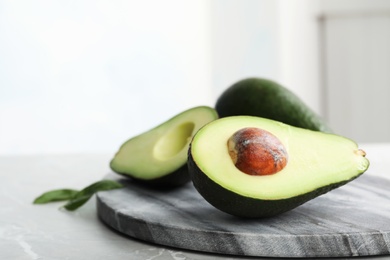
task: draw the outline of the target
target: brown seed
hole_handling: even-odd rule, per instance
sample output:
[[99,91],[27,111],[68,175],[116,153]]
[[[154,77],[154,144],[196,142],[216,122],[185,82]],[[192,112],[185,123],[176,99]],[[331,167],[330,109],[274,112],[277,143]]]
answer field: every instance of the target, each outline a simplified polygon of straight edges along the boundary
[[283,169],[286,165],[288,160],[288,155],[284,146],[276,136],[265,130],[258,128],[249,127],[241,129],[232,135],[229,139],[227,145],[229,154],[233,162],[238,169],[243,172],[250,175],[268,175],[276,173]]

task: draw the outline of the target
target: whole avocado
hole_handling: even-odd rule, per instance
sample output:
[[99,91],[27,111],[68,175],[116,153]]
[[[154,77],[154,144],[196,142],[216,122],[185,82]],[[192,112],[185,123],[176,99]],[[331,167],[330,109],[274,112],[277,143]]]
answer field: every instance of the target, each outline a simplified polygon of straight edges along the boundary
[[230,116],[243,115],[262,117],[282,122],[294,126],[311,130],[332,133],[331,129],[327,126],[326,122],[309,107],[297,96],[291,91],[272,80],[260,78],[247,78],[237,82],[228,88],[221,94],[216,103],[216,110],[221,118]]

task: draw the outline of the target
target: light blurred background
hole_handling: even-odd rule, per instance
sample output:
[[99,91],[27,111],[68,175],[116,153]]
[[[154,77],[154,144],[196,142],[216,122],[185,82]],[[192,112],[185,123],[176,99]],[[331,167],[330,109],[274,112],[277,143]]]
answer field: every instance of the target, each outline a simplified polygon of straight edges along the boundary
[[336,132],[362,142],[390,142],[390,0],[168,0],[54,1],[0,0],[0,154],[94,153],[115,152],[122,142],[159,124],[185,109],[199,105],[214,106],[216,99],[228,86],[245,77],[264,77],[278,81],[293,91],[314,110],[325,118]]

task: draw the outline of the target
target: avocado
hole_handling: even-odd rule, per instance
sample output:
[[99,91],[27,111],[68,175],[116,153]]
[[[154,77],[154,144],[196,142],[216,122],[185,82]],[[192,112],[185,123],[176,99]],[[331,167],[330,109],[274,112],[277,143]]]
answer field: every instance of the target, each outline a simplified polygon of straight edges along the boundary
[[293,126],[319,131],[331,133],[332,131],[324,120],[318,115],[297,96],[293,92],[272,80],[260,78],[246,78],[235,83],[224,91],[217,100],[215,107],[220,117],[224,117],[238,115],[245,115],[262,117],[271,119],[285,123]]
[[122,144],[110,163],[111,169],[115,172],[150,186],[159,187],[173,187],[182,185],[190,180],[188,173],[187,160],[187,153],[190,141],[197,130],[210,121],[214,120],[218,117],[216,112],[213,108],[206,106],[199,106],[187,110],[177,115],[163,123],[148,131],[132,138]]
[[359,149],[355,142],[347,138],[337,135],[295,127],[273,120],[251,116],[232,116],[215,120],[207,124],[196,133],[190,145],[188,156],[189,173],[196,189],[211,205],[220,210],[235,216],[251,218],[271,217],[293,209],[306,202],[343,185],[353,180],[366,171],[369,166],[369,162],[363,150]]

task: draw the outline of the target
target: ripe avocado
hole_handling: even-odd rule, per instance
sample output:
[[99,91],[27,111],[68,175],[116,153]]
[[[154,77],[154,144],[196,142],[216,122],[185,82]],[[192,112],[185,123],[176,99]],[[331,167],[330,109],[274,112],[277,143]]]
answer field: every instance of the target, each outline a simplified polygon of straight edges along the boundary
[[205,106],[199,106],[185,111],[175,116],[169,120],[148,131],[130,139],[123,144],[110,162],[110,166],[113,171],[117,173],[152,186],[161,187],[172,187],[182,185],[190,180],[188,173],[187,162],[187,153],[190,141],[197,130],[207,123],[217,118],[217,113],[213,108]]
[[[233,215],[250,218],[271,217],[290,210],[314,198],[351,181],[367,170],[369,163],[364,151],[358,149],[357,144],[351,140],[338,135],[309,130],[295,127],[273,120],[250,116],[232,116],[213,121],[202,128],[195,134],[190,146],[188,163],[190,175],[196,189],[209,203],[220,210]],[[240,155],[247,161],[251,161],[251,154],[256,152],[256,148],[265,154],[263,165],[267,166],[265,174],[242,171],[237,167]],[[254,135],[246,135],[247,129],[259,129]],[[261,166],[249,164],[249,168],[261,168]],[[267,171],[269,165],[274,171]],[[255,157],[254,161],[260,161]]]
[[267,79],[259,78],[247,78],[237,82],[225,90],[218,98],[216,104],[216,109],[220,117],[224,117],[238,115],[247,115],[267,118],[282,122],[290,125],[317,131],[327,132],[332,133],[331,129],[326,125],[325,121],[292,92],[286,88],[275,82]]

